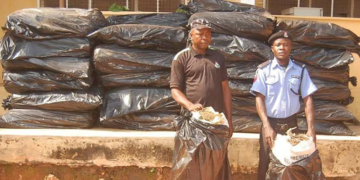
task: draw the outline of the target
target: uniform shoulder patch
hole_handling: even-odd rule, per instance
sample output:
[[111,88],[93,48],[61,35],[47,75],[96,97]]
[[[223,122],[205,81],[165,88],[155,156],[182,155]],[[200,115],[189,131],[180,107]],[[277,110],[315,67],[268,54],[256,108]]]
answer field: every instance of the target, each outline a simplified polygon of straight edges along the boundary
[[270,64],[271,60],[267,60],[269,61],[266,61],[257,66],[257,68],[261,69],[262,68]]
[[302,68],[305,68],[307,66],[303,63],[300,63],[300,62],[293,60],[292,61],[292,62]]

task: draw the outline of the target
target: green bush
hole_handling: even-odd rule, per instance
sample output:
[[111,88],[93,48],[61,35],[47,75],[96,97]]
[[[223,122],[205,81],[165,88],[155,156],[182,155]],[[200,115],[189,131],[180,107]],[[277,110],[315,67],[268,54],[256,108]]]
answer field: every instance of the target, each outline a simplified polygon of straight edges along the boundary
[[128,11],[130,10],[125,7],[126,6],[121,6],[115,3],[114,3],[109,7],[109,11],[117,12],[122,11]]

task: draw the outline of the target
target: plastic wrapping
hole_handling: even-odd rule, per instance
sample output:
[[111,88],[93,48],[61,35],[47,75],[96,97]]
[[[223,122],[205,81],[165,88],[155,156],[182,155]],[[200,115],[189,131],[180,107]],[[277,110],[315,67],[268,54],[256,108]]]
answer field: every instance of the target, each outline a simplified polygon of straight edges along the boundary
[[100,45],[95,48],[94,55],[94,62],[95,68],[99,71],[103,73],[110,73],[117,74],[115,73],[134,72],[138,72],[155,71],[167,69],[171,69],[171,64],[175,54],[165,52],[149,50],[141,49],[127,48],[115,45]]
[[252,86],[252,82],[241,81],[235,80],[229,80],[229,85],[231,92],[233,96],[249,96],[251,95],[250,90]]
[[167,14],[139,14],[125,15],[111,16],[107,18],[108,22],[112,25],[123,24],[146,24],[157,25],[166,26],[177,27],[179,26],[186,27],[189,18],[187,14],[181,13],[169,13]]
[[175,130],[173,119],[178,115],[178,113],[168,112],[147,112],[145,113],[140,113],[125,115],[119,118],[107,119],[101,122],[102,126],[110,128],[128,129],[135,130],[153,131],[162,130]]
[[47,70],[64,74],[77,78],[89,78],[92,72],[92,68],[90,58],[63,57],[51,57],[49,58],[38,58],[20,59],[12,60],[14,59],[6,60],[2,61],[2,65],[5,70],[17,71],[32,70]]
[[62,8],[30,8],[16,11],[12,13],[7,17],[7,21],[5,27],[9,31],[11,31],[20,37],[30,39],[47,39],[68,37],[86,37],[86,35],[109,24],[101,12],[97,9],[88,9]]
[[163,87],[169,87],[170,83],[170,71],[155,71],[155,72],[133,73],[114,74],[104,75],[100,77],[101,84],[105,87],[112,87],[133,86],[142,86]]
[[315,85],[318,89],[314,94],[313,97],[316,99],[323,100],[327,100],[341,102],[348,102],[351,94],[350,89],[346,86],[338,83],[316,79],[313,78],[312,80]]
[[155,25],[133,24],[123,24],[119,25],[114,25],[103,28],[88,35],[88,37],[97,41],[101,43],[108,44],[115,44],[126,47],[147,49],[160,50],[170,52],[177,52],[185,48],[186,44],[187,34],[186,28],[181,27],[159,26]]
[[259,41],[243,38],[236,36],[226,35],[222,34],[218,34],[212,33],[212,41],[209,47],[218,50],[222,53],[227,61],[266,61],[272,58],[273,54],[270,47],[266,44]]
[[39,40],[34,41],[22,39],[14,36],[7,32],[0,43],[1,47],[0,48],[0,55],[1,55],[0,59],[4,60],[30,58],[35,57],[39,58],[44,57],[86,57],[90,56],[91,47],[88,39],[84,38],[63,38],[59,39]]
[[232,125],[233,123],[234,132],[253,133],[260,133],[262,122],[260,118],[256,115],[250,116],[245,116],[233,115],[232,118]]
[[100,122],[105,121],[108,119],[117,118],[126,115],[134,113],[161,111],[171,110],[176,109],[180,109],[179,105],[173,100],[170,89],[166,88],[117,88],[105,93],[103,104],[100,115]]
[[65,128],[67,129],[72,128],[92,128],[94,124],[96,117],[96,113],[88,112],[74,112],[52,111],[46,110],[24,109],[12,109],[5,113],[0,119],[0,127],[5,128]]
[[94,88],[88,91],[66,91],[44,92],[30,93],[16,94],[12,94],[8,103],[5,108],[26,109],[42,109],[47,110],[70,111],[85,111],[95,109],[102,104],[102,95],[99,89]]
[[318,150],[316,150],[316,151],[306,158],[296,162],[288,166],[283,165],[274,155],[273,153],[270,153],[270,161],[269,168],[266,175],[266,180],[274,180],[272,179],[281,180],[293,179],[304,180],[327,180],[322,172],[322,164],[321,159],[320,159]]
[[237,97],[233,96],[232,99],[232,114],[238,115],[242,115],[246,116],[251,115],[257,115],[256,105],[254,96],[242,97]]
[[175,143],[172,168],[171,172],[170,179],[175,180],[208,180],[212,179],[221,180],[232,180],[231,171],[227,154],[227,147],[230,140],[228,136],[229,129],[228,125],[211,124],[191,118],[191,113],[187,111],[184,115],[176,117],[175,121],[178,130],[175,137]]
[[313,46],[328,48],[339,49],[346,49],[356,53],[360,50],[360,46],[358,45],[359,39],[357,35],[351,31],[340,26],[332,23],[318,22],[314,21],[302,20],[281,20],[277,22],[277,28],[276,26],[277,31],[281,30],[285,30],[290,33],[293,41],[299,42]]
[[298,61],[318,67],[329,69],[338,67],[346,65],[351,63],[355,60],[351,53],[351,52],[345,50],[333,49],[319,47],[315,47],[293,42],[293,49],[291,53],[291,58]]
[[228,77],[229,79],[238,80],[253,80],[255,76],[257,68],[257,66],[262,62],[237,62],[235,63],[227,63],[227,71]]
[[89,89],[93,82],[93,78],[80,79],[74,78],[68,75],[53,72],[45,71],[39,71],[37,72],[33,71],[13,72],[5,71],[3,74],[3,78],[4,86],[7,92],[12,93],[19,93],[28,92],[43,91],[66,90],[84,90]]
[[270,19],[254,14],[245,13],[237,12],[203,12],[194,14],[190,17],[189,22],[191,22],[196,19],[204,19],[208,20],[211,24],[212,32],[215,33],[230,35],[235,35],[241,37],[266,41],[269,36],[273,33],[275,27],[274,22]]
[[[352,136],[356,135],[356,133],[350,130],[347,126],[342,123],[344,122],[335,121],[317,120],[316,119],[314,123],[315,127],[315,130],[317,134],[333,135]],[[304,132],[308,131],[307,130],[307,123],[305,118],[298,118],[297,120],[299,129]]]

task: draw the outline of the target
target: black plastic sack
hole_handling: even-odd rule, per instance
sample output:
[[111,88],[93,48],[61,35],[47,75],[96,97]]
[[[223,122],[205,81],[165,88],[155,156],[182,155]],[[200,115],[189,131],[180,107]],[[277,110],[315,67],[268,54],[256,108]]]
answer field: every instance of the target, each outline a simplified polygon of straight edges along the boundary
[[190,14],[196,13],[199,12],[244,12],[257,14],[270,18],[274,19],[273,18],[270,13],[265,10],[265,9],[260,7],[247,4],[231,2],[226,1],[222,0],[194,0],[191,2],[187,4],[189,5],[185,6],[180,6],[180,8],[186,11]]
[[96,117],[96,113],[88,112],[74,112],[52,111],[46,110],[24,109],[12,109],[5,113],[0,119],[0,127],[3,128],[32,128],[30,129],[37,128],[62,128],[66,129],[73,128],[92,128],[94,124]]
[[230,140],[228,136],[229,127],[226,125],[214,125],[196,120],[190,117],[192,113],[188,112],[182,116],[178,116],[175,120],[178,130],[175,137],[175,144],[170,179],[175,180],[209,180],[213,179],[220,180],[232,180],[231,171],[227,154],[227,147]]
[[247,96],[251,95],[250,90],[252,86],[252,82],[241,81],[235,80],[229,80],[229,85],[231,92],[233,96]]
[[285,30],[289,32],[291,36],[293,41],[319,47],[338,49],[345,49],[356,53],[360,50],[360,46],[358,45],[359,39],[357,35],[351,31],[338,25],[331,23],[318,22],[314,21],[302,20],[281,20],[277,22],[276,31]]
[[[356,135],[356,133],[352,131],[342,122],[336,121],[317,120],[316,119],[314,123],[315,127],[315,130],[317,134],[333,135],[352,136]],[[307,131],[307,123],[305,118],[298,118],[297,121],[299,130],[305,132]]]
[[111,128],[124,129],[139,130],[148,131],[167,130],[171,130],[171,131],[175,130],[174,121],[173,123],[174,118],[178,115],[178,113],[166,112],[147,112],[145,113],[140,113],[125,115],[121,117],[109,119],[107,119],[101,122],[101,125],[105,127]]
[[67,91],[45,92],[30,93],[14,94],[11,95],[9,101],[4,108],[15,109],[42,109],[47,110],[70,111],[85,111],[95,109],[102,104],[102,94],[100,90],[95,88],[88,91]]
[[137,14],[125,15],[111,16],[107,18],[107,20],[111,25],[124,24],[146,24],[155,25],[166,26],[177,27],[179,26],[186,27],[189,17],[187,14],[181,13],[168,13],[166,14]]
[[173,100],[170,89],[166,88],[117,88],[105,93],[102,107],[100,115],[100,122],[104,121],[107,119],[117,118],[126,115],[134,113],[161,111],[165,111],[169,110],[180,109],[179,105]]
[[69,75],[52,72],[46,71],[33,71],[13,72],[5,71],[3,74],[3,78],[4,86],[7,92],[12,93],[19,93],[30,92],[43,91],[66,90],[84,90],[89,89],[93,82],[93,78],[79,79],[69,76]]
[[313,78],[312,80],[315,85],[318,89],[314,94],[313,97],[316,99],[323,100],[327,100],[341,102],[348,102],[351,94],[350,89],[346,86],[338,83],[316,79]]
[[185,28],[181,27],[159,26],[155,25],[133,24],[122,24],[120,25],[114,25],[102,28],[88,35],[88,37],[100,43],[107,44],[116,44],[127,47],[136,48],[148,49],[159,50],[170,52],[178,52],[186,47],[187,32]]
[[306,65],[306,67],[309,73],[311,78],[314,78],[327,81],[331,81],[339,83],[344,85],[347,86],[349,81],[349,66],[344,66],[331,69],[327,69],[317,68],[313,66],[309,65]]
[[355,60],[350,51],[345,50],[333,49],[319,47],[315,47],[302,44],[298,43],[293,43],[293,49],[291,53],[291,58],[302,62],[308,64],[318,67],[329,69],[338,67],[346,65],[351,63]]
[[227,63],[227,71],[228,77],[229,79],[238,80],[253,80],[255,76],[257,68],[257,66],[262,62],[237,62],[235,63]]
[[91,47],[88,39],[84,38],[63,38],[59,39],[39,40],[27,40],[19,38],[14,36],[9,33],[6,33],[1,42],[0,53],[2,60],[17,59],[30,58],[35,57],[39,58],[44,57],[65,57],[69,56],[74,57],[86,57],[90,56]]
[[141,86],[162,87],[169,87],[170,83],[170,71],[156,71],[154,72],[134,73],[112,74],[104,75],[100,77],[100,81],[103,86],[106,87],[113,87],[134,86]]
[[234,132],[251,133],[260,133],[260,131],[262,123],[261,119],[256,115],[250,116],[245,116],[233,115],[232,118],[232,125],[233,123]]
[[326,179],[322,171],[322,163],[319,154],[318,150],[315,151],[315,152],[311,154],[308,158],[303,159],[294,163],[289,166],[284,165],[275,157],[273,153],[270,153],[270,162],[268,170],[266,176],[266,180],[274,180],[272,179],[281,180],[295,179],[302,180],[326,180]]
[[212,33],[212,41],[209,47],[218,50],[222,53],[227,61],[266,61],[272,59],[272,53],[271,49],[268,45],[263,43],[259,41],[253,40],[232,35],[228,35]]
[[171,64],[175,54],[166,52],[157,51],[141,49],[128,48],[115,45],[100,45],[95,48],[94,55],[94,62],[95,68],[99,71],[103,73],[112,73],[112,74],[128,72],[142,72],[163,70],[171,68]]
[[68,37],[86,37],[86,35],[109,24],[103,15],[100,10],[94,9],[57,8],[30,8],[16,11],[10,14],[7,18],[5,29],[14,33],[18,36],[22,38],[33,39],[47,39]]
[[189,23],[196,19],[204,19],[208,20],[211,24],[212,32],[215,33],[222,34],[231,35],[264,41],[266,41],[273,32],[275,27],[274,22],[270,19],[254,14],[245,13],[237,12],[204,12],[198,13],[192,15],[189,20]]
[[232,114],[239,115],[247,116],[250,115],[257,115],[256,105],[254,96],[242,97],[237,97],[233,96],[232,99]]
[[[314,105],[314,115],[316,120],[338,121],[350,121],[359,124],[359,122],[355,116],[346,108],[347,107],[336,102],[314,100],[313,107]],[[298,114],[296,115],[299,117],[305,117],[304,108],[303,104]]]
[[15,60],[11,59],[2,61],[2,65],[5,70],[15,71],[36,70],[46,70],[66,74],[73,77],[78,78],[88,78],[91,76],[92,70],[91,62],[90,58],[63,57],[52,57],[48,58],[39,58],[17,59]]

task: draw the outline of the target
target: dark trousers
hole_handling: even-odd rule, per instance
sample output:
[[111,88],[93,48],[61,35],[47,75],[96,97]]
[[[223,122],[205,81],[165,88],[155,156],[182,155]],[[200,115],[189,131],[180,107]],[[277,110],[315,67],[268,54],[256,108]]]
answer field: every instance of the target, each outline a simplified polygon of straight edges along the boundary
[[[260,139],[259,161],[258,172],[258,180],[265,180],[266,174],[270,161],[270,159],[269,154],[271,150],[266,141],[266,139],[264,136],[264,130],[263,126],[261,126]],[[296,117],[297,116],[293,115],[287,118],[270,118],[269,116],[269,121],[271,126],[276,133],[284,135],[288,129],[296,127],[298,127],[297,122]],[[299,132],[299,128],[295,128],[292,132],[297,133]]]

